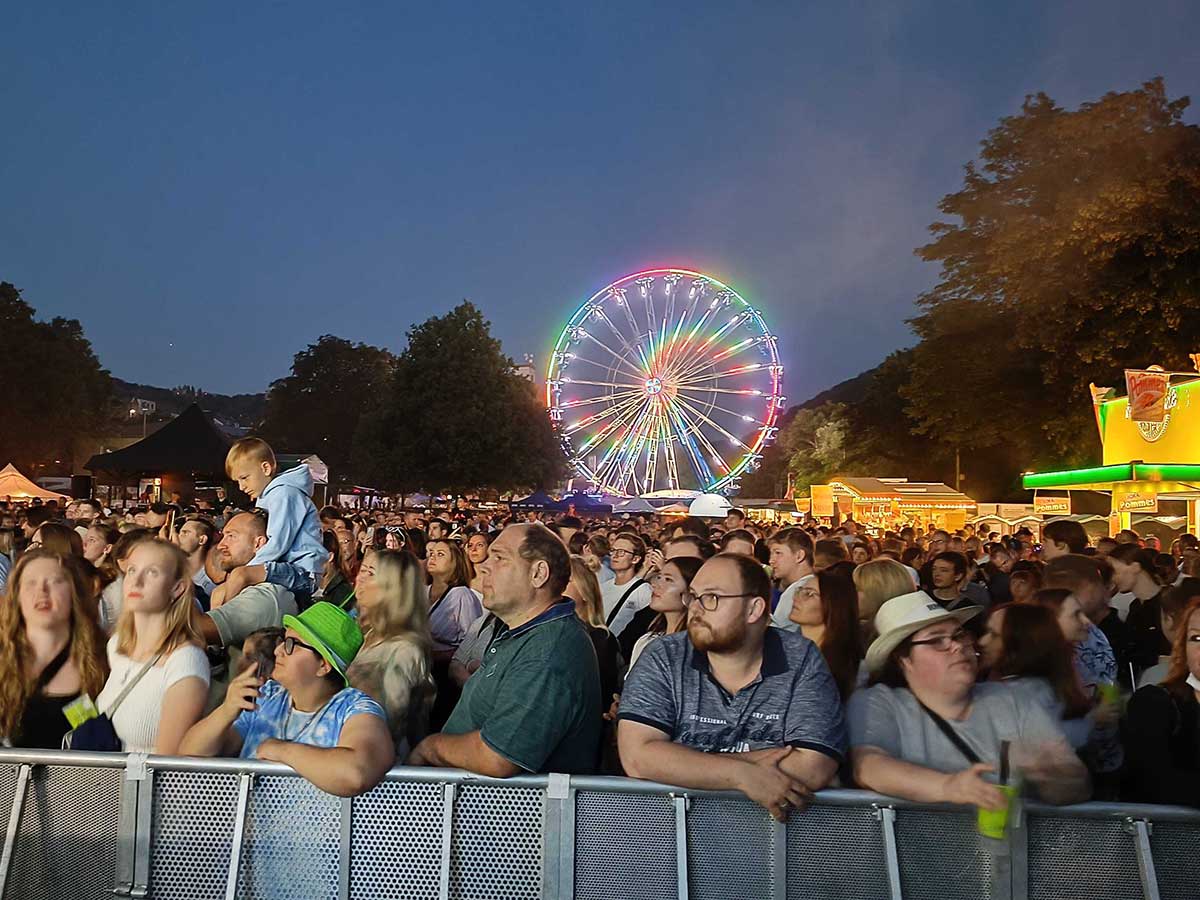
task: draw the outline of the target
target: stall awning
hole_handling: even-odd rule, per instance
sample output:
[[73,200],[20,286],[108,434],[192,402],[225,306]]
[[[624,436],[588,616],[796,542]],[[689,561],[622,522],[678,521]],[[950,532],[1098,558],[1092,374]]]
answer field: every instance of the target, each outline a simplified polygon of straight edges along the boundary
[[1023,487],[1027,490],[1054,489],[1089,490],[1110,490],[1123,484],[1153,484],[1155,493],[1188,493],[1200,490],[1200,465],[1182,464],[1149,464],[1138,462],[1045,473],[1030,473],[1023,476]]

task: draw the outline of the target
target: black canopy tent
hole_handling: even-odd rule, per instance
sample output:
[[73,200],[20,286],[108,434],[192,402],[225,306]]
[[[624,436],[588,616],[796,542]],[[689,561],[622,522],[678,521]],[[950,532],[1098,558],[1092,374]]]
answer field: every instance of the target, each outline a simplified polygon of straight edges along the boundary
[[84,467],[93,472],[98,482],[123,485],[135,479],[157,479],[163,496],[177,491],[186,499],[190,499],[197,481],[226,482],[225,459],[232,441],[219,431],[205,412],[196,404],[192,404],[173,420],[137,443],[123,449],[94,455]]

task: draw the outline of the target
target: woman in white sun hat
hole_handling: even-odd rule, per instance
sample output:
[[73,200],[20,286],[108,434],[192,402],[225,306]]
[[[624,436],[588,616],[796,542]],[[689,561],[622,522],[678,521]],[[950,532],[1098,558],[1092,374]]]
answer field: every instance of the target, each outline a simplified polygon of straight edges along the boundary
[[949,612],[923,591],[888,599],[875,615],[876,637],[864,658],[873,685],[852,695],[848,707],[853,778],[861,787],[918,802],[943,802],[999,810],[1008,800],[996,785],[1003,742],[1012,745],[1008,760],[1043,802],[1062,804],[1085,801],[1091,793],[1086,769],[1069,746],[1057,722],[1041,706],[1024,696],[1022,687],[1000,682],[976,683],[978,667],[974,638],[962,625],[982,611],[979,607],[962,607]]

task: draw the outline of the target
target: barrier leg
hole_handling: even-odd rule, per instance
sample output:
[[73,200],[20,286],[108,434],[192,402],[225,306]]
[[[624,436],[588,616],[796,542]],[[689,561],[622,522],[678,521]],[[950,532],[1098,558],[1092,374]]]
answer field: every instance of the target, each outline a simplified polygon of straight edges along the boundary
[[775,822],[773,828],[772,862],[773,868],[773,879],[772,884],[773,900],[787,900],[787,876],[788,822]]
[[686,795],[680,795],[670,794],[673,800],[675,815],[675,822],[678,900],[688,900],[689,895],[688,872],[687,815],[688,801]]
[[242,853],[248,809],[249,797],[253,776],[249,773],[241,773],[239,780],[239,792],[235,817],[235,825],[231,849],[229,870],[227,876],[225,900],[236,900],[238,878]]
[[351,851],[352,831],[353,799],[346,797],[341,799],[340,808],[340,832],[338,886],[338,900],[349,900],[350,890]]
[[562,774],[549,774],[545,796],[545,810],[543,820],[543,874],[542,897],[546,900],[574,900],[575,838],[575,813],[576,791],[571,787],[570,776]]
[[21,817],[23,813],[29,783],[31,776],[31,765],[21,764],[18,770],[18,776],[4,842],[3,850],[0,856],[0,897],[4,896],[6,890],[18,836]]
[[132,786],[136,799],[136,812],[132,879],[130,885],[129,896],[140,899],[148,896],[150,869],[151,842],[153,830],[153,771],[146,768],[146,754],[130,754],[127,762],[124,786]]
[[1144,900],[1160,900],[1157,877],[1149,839],[1151,826],[1147,820],[1130,818],[1125,821],[1125,830],[1133,836]]
[[895,822],[896,816],[894,807],[874,805],[875,816],[881,825],[887,873],[890,900],[903,900],[899,866],[899,856],[895,833]]
[[455,802],[456,796],[456,785],[452,783],[444,784],[443,796],[442,848],[439,891],[439,900],[449,900],[450,892],[452,838]]

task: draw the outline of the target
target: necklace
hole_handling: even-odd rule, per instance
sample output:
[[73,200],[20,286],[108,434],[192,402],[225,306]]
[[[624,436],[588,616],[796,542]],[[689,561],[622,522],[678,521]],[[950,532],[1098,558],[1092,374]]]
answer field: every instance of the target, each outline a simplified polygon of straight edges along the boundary
[[295,709],[293,702],[289,696],[288,710],[284,722],[282,732],[282,740],[297,743],[299,743],[301,738],[307,732],[310,727],[320,719],[331,702],[333,698],[328,699],[316,712],[312,713],[308,721],[301,726],[300,730],[295,737],[289,737],[288,732],[292,715]]

